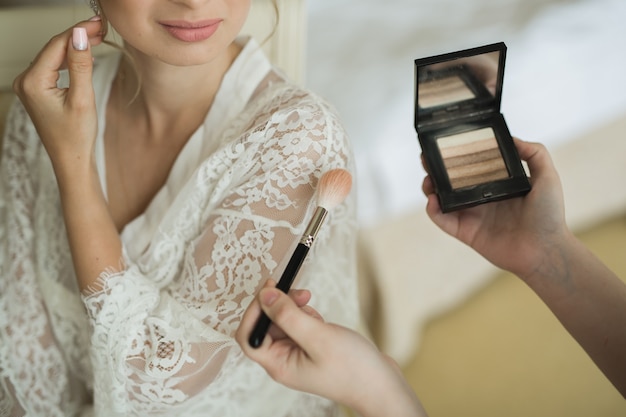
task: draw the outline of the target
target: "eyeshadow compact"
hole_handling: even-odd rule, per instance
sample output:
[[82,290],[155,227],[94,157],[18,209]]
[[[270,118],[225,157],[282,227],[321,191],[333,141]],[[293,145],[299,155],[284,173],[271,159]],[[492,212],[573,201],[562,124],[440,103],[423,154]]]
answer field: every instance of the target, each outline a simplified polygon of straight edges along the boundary
[[524,195],[530,190],[530,184],[503,116],[500,111],[506,51],[506,45],[501,42],[493,44],[415,60],[415,126],[427,169],[432,179],[443,212],[448,212],[489,202]]

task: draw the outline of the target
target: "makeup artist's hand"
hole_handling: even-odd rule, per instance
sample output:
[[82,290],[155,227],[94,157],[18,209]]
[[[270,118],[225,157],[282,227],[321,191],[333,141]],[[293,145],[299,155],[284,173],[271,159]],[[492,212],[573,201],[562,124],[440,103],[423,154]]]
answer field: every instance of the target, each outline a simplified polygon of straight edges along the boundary
[[[323,321],[317,312],[309,307],[300,307],[271,283],[263,288],[245,313],[237,333],[236,338],[245,354],[264,368],[274,380],[291,388],[325,397],[353,408],[364,417],[389,415],[409,417],[426,415],[417,398],[405,380],[396,364],[377,349],[374,344],[353,330]],[[262,309],[273,321],[270,331],[259,348],[249,347],[248,338]]]
[[626,334],[623,330],[626,326],[626,285],[569,230],[565,221],[563,194],[559,178],[548,152],[543,145],[515,140],[520,157],[528,163],[532,190],[525,196],[486,204],[446,214],[441,212],[430,178],[425,179],[423,188],[428,197],[427,211],[432,220],[444,231],[470,246],[492,263],[517,275],[535,292],[626,399]]
[[522,278],[527,277],[537,266],[546,261],[545,255],[565,240],[573,238],[565,222],[563,194],[560,180],[547,149],[542,144],[525,142],[515,138],[515,143],[521,158],[527,162],[530,172],[532,189],[526,196],[485,204],[470,208],[449,213],[442,213],[429,176],[424,180],[423,189],[428,198],[427,212],[432,221],[445,232],[465,243],[498,267],[512,272]]
[[[90,46],[101,43],[101,20],[90,20],[81,22],[69,29],[53,37],[40,52],[30,66],[15,79],[13,88],[29,114],[50,157],[56,170],[61,166],[90,159],[97,130],[97,120],[92,82],[92,71],[93,63]],[[59,70],[68,68],[70,86],[66,89],[57,87]]]

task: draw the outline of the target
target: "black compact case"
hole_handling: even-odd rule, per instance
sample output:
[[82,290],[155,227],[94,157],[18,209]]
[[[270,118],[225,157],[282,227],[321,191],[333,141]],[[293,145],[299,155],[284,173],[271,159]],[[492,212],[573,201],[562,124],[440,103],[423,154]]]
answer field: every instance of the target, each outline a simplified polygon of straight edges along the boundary
[[506,46],[503,42],[415,60],[415,126],[426,165],[433,182],[443,213],[489,202],[524,195],[530,190],[530,185],[512,138],[500,109],[506,52]]

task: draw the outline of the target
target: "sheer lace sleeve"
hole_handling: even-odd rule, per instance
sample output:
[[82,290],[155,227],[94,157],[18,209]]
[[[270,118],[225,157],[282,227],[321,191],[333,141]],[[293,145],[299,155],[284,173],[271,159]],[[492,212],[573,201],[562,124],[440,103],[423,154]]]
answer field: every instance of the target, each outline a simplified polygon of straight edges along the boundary
[[15,294],[15,286],[10,284],[12,280],[21,280],[25,275],[23,271],[29,268],[27,256],[30,249],[26,239],[12,238],[13,234],[21,230],[27,233],[32,230],[33,185],[29,171],[29,156],[26,151],[27,143],[19,140],[20,132],[23,136],[25,127],[23,109],[19,104],[14,103],[11,108],[7,117],[8,123],[3,139],[2,159],[0,161],[0,378],[0,411],[4,415],[15,416],[23,414],[15,397],[15,388],[10,374],[13,369],[8,365],[11,355],[17,353],[10,349],[8,338],[15,330],[10,307],[7,302],[6,295]]
[[[281,394],[281,400],[266,400],[263,410],[259,410],[259,397],[282,389],[271,382],[260,368],[243,357],[233,338],[241,316],[261,284],[269,277],[278,279],[284,262],[307,222],[317,181],[326,170],[339,167],[353,169],[346,137],[334,114],[319,100],[300,90],[282,87],[267,92],[246,117],[242,117],[224,136],[229,139],[215,152],[207,157],[168,210],[149,246],[138,259],[124,258],[124,271],[113,274],[104,271],[99,281],[101,289],[84,295],[83,299],[91,321],[96,403],[111,405],[116,413],[141,414],[171,411],[180,405],[202,407],[206,415],[288,415],[294,411],[295,393]],[[318,297],[316,307],[332,319],[352,326],[356,317],[356,298],[354,270],[354,221],[353,202],[351,198],[332,212],[301,272],[301,285],[311,288]],[[316,399],[322,406],[295,413],[300,416],[317,415],[329,407],[327,402]]]
[[[45,247],[54,248],[59,242],[49,241],[43,242],[39,239],[41,230],[55,231],[37,220],[36,212],[54,215],[59,203],[42,190],[42,181],[54,181],[46,170],[47,158],[36,133],[21,103],[16,99],[8,115],[0,167],[0,416],[40,415],[58,416],[75,414],[86,396],[87,384],[74,391],[67,390],[73,366],[66,361],[76,357],[69,350],[65,357],[59,346],[62,340],[72,338],[76,333],[72,323],[68,321],[62,328],[68,331],[55,336],[52,323],[56,318],[50,312],[50,304],[46,305],[39,288],[55,275],[56,258],[50,257],[43,263],[37,263],[36,254]],[[50,294],[57,293],[57,287],[46,286]],[[63,237],[63,231],[57,219],[56,224],[60,229],[57,235]],[[71,300],[63,299],[65,306],[72,306]],[[75,344],[77,340],[71,340],[69,344]],[[39,220],[46,221],[45,216]]]

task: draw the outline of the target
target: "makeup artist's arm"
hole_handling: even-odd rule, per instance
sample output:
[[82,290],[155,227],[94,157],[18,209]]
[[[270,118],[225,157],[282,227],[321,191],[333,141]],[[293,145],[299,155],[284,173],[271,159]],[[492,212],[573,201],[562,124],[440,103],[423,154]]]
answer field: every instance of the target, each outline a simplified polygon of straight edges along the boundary
[[[274,283],[270,281],[259,293],[244,315],[236,335],[237,340],[246,355],[263,366],[272,378],[290,388],[311,393],[328,398],[352,408],[363,417],[390,416],[401,417],[423,417],[427,416],[415,394],[402,375],[399,368],[391,359],[384,355],[369,341],[361,335],[344,327],[324,322],[314,310],[307,306],[300,308],[285,294],[274,287]],[[250,333],[262,309],[273,321],[270,332],[259,348],[251,348],[248,343]]]
[[[121,259],[121,244],[117,230],[112,220],[98,179],[93,152],[97,128],[97,119],[92,81],[93,62],[89,43],[100,43],[101,21],[86,21],[79,24],[56,36],[51,39],[28,69],[18,76],[14,82],[14,89],[27,110],[48,153],[58,182],[73,261],[81,289],[91,286],[103,270],[118,266]],[[66,65],[69,73],[70,85],[68,89],[57,89],[58,70]]]
[[626,397],[626,285],[574,236],[565,222],[563,194],[559,176],[544,145],[515,140],[521,158],[527,161],[531,175],[532,190],[527,196],[487,204],[451,213],[442,214],[429,177],[424,180],[423,189],[428,198],[427,214],[442,230],[468,245],[495,265],[516,274],[541,298],[617,389]]

